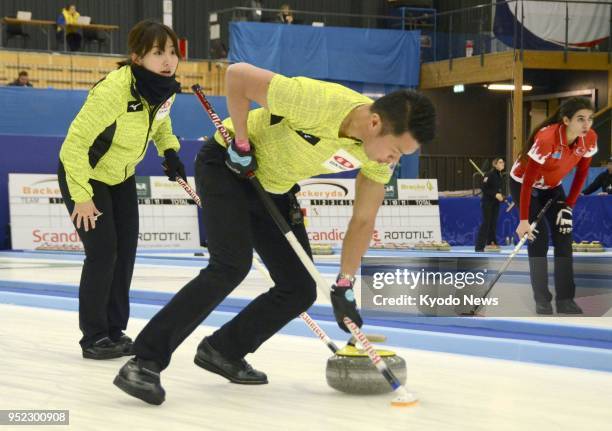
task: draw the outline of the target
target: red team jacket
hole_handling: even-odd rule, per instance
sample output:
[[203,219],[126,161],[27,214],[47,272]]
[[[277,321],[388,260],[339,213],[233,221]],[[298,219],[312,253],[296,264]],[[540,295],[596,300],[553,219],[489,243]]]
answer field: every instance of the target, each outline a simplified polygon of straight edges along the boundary
[[573,207],[584,184],[593,155],[597,153],[597,135],[592,129],[583,137],[578,137],[570,146],[566,141],[565,124],[557,123],[540,129],[535,137],[534,142],[525,159],[519,158],[514,164],[509,175],[516,181],[522,183],[520,201],[520,220],[528,220],[532,188],[547,189],[559,186],[564,178],[573,168],[577,167],[575,176],[566,203]]

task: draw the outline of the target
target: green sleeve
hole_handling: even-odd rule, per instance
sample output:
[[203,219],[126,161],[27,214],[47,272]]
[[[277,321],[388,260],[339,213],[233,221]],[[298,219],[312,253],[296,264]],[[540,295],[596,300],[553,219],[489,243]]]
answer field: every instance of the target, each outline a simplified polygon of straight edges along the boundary
[[157,149],[159,157],[164,157],[164,152],[169,149],[174,149],[177,153],[181,147],[177,138],[173,133],[170,115],[168,114],[161,122],[152,138]]
[[368,161],[363,164],[360,170],[361,173],[371,180],[381,184],[386,184],[390,181],[393,171],[388,164],[379,163],[374,161]]
[[88,201],[93,197],[93,191],[89,182],[92,170],[89,161],[89,149],[93,144],[97,136],[113,123],[122,114],[127,102],[127,96],[120,86],[112,81],[105,79],[91,90],[83,106],[72,123],[60,151],[60,159],[65,169],[67,182],[71,198],[76,203]]

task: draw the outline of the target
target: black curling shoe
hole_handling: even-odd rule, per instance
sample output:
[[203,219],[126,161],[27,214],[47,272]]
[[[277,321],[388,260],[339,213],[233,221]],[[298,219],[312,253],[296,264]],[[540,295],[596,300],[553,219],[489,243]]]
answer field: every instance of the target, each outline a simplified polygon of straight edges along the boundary
[[124,345],[114,342],[108,337],[104,337],[88,347],[82,349],[82,357],[88,359],[103,360],[116,358],[124,356]]
[[205,338],[198,347],[194,360],[195,364],[209,371],[217,374],[227,379],[233,383],[255,385],[268,383],[267,377],[265,373],[256,370],[243,359],[237,360],[229,360],[225,358],[211,346]]
[[128,394],[150,404],[159,405],[163,403],[165,399],[165,391],[161,385],[160,378],[160,373],[156,370],[148,368],[135,358],[132,358],[122,367],[112,383],[116,386]]
[[128,336],[124,334],[122,334],[119,338],[115,340],[115,339],[111,338],[113,341],[122,346],[123,354],[123,356],[129,356],[133,355],[133,340]]
[[583,310],[578,306],[573,299],[565,299],[563,300],[556,300],[556,307],[557,313],[562,314],[583,314]]
[[550,302],[536,302],[536,313],[539,315],[551,315],[553,314],[553,310],[552,306]]

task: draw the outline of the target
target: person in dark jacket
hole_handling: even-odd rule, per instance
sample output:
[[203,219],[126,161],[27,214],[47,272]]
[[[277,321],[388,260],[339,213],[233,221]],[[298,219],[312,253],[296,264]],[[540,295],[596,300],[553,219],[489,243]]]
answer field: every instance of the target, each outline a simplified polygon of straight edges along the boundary
[[499,213],[500,203],[504,201],[504,197],[502,193],[502,177],[501,173],[505,167],[505,163],[502,157],[496,157],[492,163],[492,168],[483,178],[481,205],[483,218],[479,231],[475,246],[475,252],[481,252],[485,251],[485,247],[499,250],[496,239],[496,226]]
[[18,75],[18,78],[9,84],[7,85],[12,86],[29,87],[33,87],[29,80],[28,72],[26,71],[20,71]]
[[599,174],[593,181],[590,185],[586,187],[582,193],[585,195],[588,195],[592,193],[601,188],[600,194],[612,194],[612,157],[609,158],[607,165],[607,169]]

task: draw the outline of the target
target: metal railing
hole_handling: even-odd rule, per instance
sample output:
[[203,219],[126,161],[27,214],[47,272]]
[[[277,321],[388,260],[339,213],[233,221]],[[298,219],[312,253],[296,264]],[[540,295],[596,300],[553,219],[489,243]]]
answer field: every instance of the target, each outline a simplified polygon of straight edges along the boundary
[[[571,45],[569,38],[569,27],[571,22],[585,17],[583,8],[596,5],[602,10],[607,7],[612,15],[612,1],[574,0],[505,0],[439,13],[434,9],[402,7],[396,9],[397,15],[366,15],[296,10],[291,12],[301,24],[315,24],[369,28],[393,28],[401,30],[421,30],[421,62],[428,62],[480,55],[483,63],[485,54],[517,49],[522,52],[526,47],[525,10],[525,3],[547,3],[562,7],[563,38],[555,43],[543,43],[546,50],[562,50],[566,53],[573,50],[586,50],[608,52],[608,61],[612,63],[612,18],[610,20],[608,36],[589,47]],[[243,7],[235,7],[209,13],[207,48],[208,55],[216,59],[221,51],[227,54],[229,43],[229,22],[252,20],[252,16],[255,11],[260,11],[260,21],[273,23],[275,14],[280,12],[276,9],[259,9]],[[519,18],[510,28],[506,28],[497,14],[509,12]],[[582,6],[580,12],[571,10],[570,6]],[[593,20],[601,17],[593,15]]]
[[[482,63],[484,54],[519,49],[521,61],[524,49],[561,50],[565,53],[565,60],[569,51],[593,51],[608,52],[608,63],[612,61],[612,1],[574,0],[504,0],[435,14],[437,32],[434,45],[428,60],[426,52],[423,61],[451,60],[455,58],[480,54]],[[560,8],[561,14],[557,23],[562,26],[563,37],[554,41],[537,41],[541,44],[537,49],[527,43],[530,32],[524,25],[526,19],[525,4],[529,5],[540,4],[547,7],[549,16],[555,12],[555,7]],[[605,10],[610,14],[607,25],[608,35],[587,46],[570,43],[569,23],[584,18],[586,27],[602,16],[597,15],[589,16],[585,15],[588,5],[600,8],[594,14]],[[503,21],[503,13],[512,15],[515,19],[509,29],[507,25],[509,20]],[[569,6],[581,6],[573,10]],[[533,23],[534,16],[530,17]]]

